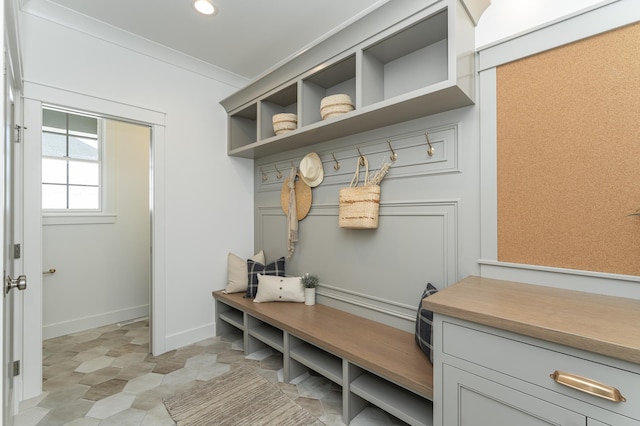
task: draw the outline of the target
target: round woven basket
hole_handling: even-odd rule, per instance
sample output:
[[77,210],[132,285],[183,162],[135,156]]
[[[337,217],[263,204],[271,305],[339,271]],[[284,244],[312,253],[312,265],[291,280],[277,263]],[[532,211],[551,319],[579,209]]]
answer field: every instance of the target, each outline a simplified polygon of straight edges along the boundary
[[297,115],[292,113],[281,113],[273,115],[272,120],[274,131],[276,135],[287,132],[297,129]]
[[336,94],[325,97],[321,100],[320,109],[320,113],[323,120],[352,111],[354,108],[352,101],[349,95],[345,94]]

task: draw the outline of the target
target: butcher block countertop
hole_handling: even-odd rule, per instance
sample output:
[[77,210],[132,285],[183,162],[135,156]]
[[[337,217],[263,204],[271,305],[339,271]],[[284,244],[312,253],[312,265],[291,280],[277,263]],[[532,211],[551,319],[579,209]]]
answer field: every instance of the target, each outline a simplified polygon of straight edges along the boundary
[[424,307],[437,313],[548,341],[640,364],[640,300],[601,295],[534,285],[471,276],[423,300]]

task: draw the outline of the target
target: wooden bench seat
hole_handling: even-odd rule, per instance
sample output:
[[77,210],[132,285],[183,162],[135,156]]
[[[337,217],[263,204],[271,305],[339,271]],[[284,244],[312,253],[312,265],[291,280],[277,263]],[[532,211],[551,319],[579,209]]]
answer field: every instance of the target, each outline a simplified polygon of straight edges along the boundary
[[212,294],[218,300],[263,321],[296,337],[321,348],[360,367],[384,378],[429,400],[433,399],[433,372],[431,363],[415,342],[414,334],[392,327],[321,304],[309,306],[299,303],[274,302],[270,303],[255,303],[251,300],[243,298],[243,293],[227,294],[217,291]]

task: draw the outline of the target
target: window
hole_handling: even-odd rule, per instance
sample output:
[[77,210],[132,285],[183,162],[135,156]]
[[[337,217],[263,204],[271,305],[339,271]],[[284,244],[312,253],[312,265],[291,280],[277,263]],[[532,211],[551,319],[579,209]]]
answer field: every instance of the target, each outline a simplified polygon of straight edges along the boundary
[[52,108],[43,108],[42,148],[42,209],[52,211],[101,211],[101,171],[102,167],[101,142],[99,135],[99,118],[76,114]]

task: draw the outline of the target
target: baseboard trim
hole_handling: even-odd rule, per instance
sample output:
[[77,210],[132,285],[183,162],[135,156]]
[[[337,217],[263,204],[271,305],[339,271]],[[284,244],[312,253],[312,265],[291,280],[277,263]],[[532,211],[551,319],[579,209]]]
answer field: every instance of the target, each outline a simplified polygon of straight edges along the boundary
[[212,322],[203,326],[194,328],[167,336],[166,339],[166,352],[183,347],[215,336],[215,322]]
[[42,331],[44,340],[87,330],[94,328],[112,324],[137,318],[144,317],[149,315],[149,304],[108,312],[52,324],[44,325]]

